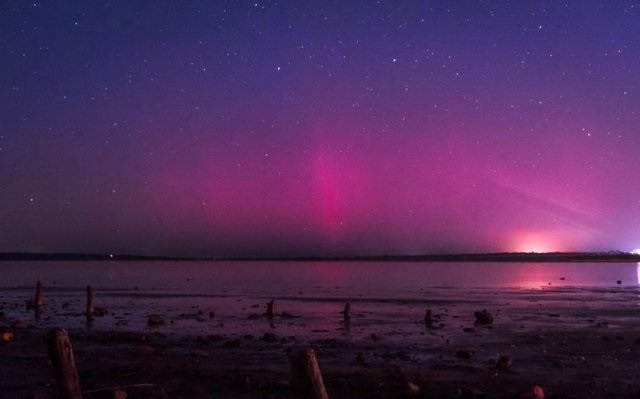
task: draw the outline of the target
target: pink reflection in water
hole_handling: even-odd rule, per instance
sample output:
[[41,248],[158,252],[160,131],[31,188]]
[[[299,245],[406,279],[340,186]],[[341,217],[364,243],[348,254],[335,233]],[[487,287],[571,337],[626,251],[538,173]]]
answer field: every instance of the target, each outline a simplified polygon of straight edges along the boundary
[[636,285],[638,281],[638,265],[634,263],[459,263],[433,262],[429,263],[409,262],[59,262],[5,262],[0,272],[2,287],[30,286],[40,279],[46,286],[69,287],[85,287],[88,283],[98,288],[121,289],[133,288],[163,290],[182,293],[219,295],[232,293],[260,297],[298,295],[402,296],[413,295],[421,289],[431,287],[479,287],[496,288],[500,287],[531,288],[547,286],[550,281],[555,285],[590,286],[612,287],[620,280],[625,285]]
[[[95,322],[94,329],[148,330],[146,315],[153,313],[161,314],[174,322],[160,330],[191,334],[241,336],[248,334],[258,338],[271,331],[278,336],[329,338],[346,335],[371,340],[371,334],[382,335],[388,340],[424,339],[423,314],[428,307],[437,313],[448,311],[449,317],[456,317],[456,322],[447,324],[452,332],[458,332],[460,325],[473,325],[473,311],[484,308],[509,312],[516,320],[503,315],[499,322],[519,320],[556,324],[564,321],[570,329],[584,322],[585,308],[597,313],[615,297],[617,307],[637,308],[637,289],[628,286],[636,286],[640,273],[639,264],[575,263],[422,263],[400,262],[129,262],[15,263],[7,262],[0,271],[3,302],[21,305],[8,308],[11,318],[31,320],[32,314],[24,313],[24,299],[32,294],[35,279],[42,280],[45,287],[47,315],[38,323],[83,327],[85,322],[81,316],[85,284],[92,284],[96,291],[96,303],[109,309],[110,315]],[[353,317],[348,331],[340,313],[347,301],[352,305]],[[264,317],[265,305],[270,299],[275,299],[275,316],[272,321]],[[546,320],[547,312],[574,316],[564,319]],[[66,303],[70,304],[67,312],[55,312]],[[631,314],[624,308],[621,317]],[[207,317],[213,311],[216,317]]]

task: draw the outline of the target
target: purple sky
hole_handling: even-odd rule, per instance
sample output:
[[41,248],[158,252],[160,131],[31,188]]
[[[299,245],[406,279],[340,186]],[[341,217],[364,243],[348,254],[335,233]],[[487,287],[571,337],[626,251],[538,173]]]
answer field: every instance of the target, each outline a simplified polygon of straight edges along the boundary
[[627,250],[640,247],[640,8],[634,1],[463,2],[417,1],[121,1],[103,2],[2,2],[0,15],[0,251],[94,252],[212,256],[389,254],[492,251]]

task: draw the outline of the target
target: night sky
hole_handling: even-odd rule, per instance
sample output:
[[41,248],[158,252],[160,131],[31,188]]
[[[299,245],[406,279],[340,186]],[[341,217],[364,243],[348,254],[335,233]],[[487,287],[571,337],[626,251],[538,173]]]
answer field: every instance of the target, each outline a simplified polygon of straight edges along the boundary
[[640,6],[631,1],[256,1],[41,1],[3,1],[0,5],[0,251],[89,252],[192,256],[356,255],[496,251],[573,251],[630,250],[640,245]]

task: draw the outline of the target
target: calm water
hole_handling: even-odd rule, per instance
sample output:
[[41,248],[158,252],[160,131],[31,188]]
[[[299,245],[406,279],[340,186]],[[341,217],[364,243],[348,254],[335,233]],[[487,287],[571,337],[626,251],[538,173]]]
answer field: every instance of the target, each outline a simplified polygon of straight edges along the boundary
[[640,279],[640,264],[630,263],[457,263],[435,262],[425,263],[403,262],[2,262],[0,266],[0,288],[31,286],[38,278],[46,285],[73,288],[91,284],[97,287],[111,289],[123,289],[132,288],[177,291],[184,293],[201,293],[212,294],[224,292],[248,295],[255,292],[276,294],[289,291],[323,288],[340,288],[361,294],[382,293],[396,295],[412,290],[431,287],[537,288],[551,284],[555,286],[600,287],[616,286],[619,279],[624,286],[637,286]]
[[[472,310],[504,308],[509,314],[509,322],[540,322],[539,312],[559,312],[569,317],[562,319],[569,326],[579,325],[587,312],[613,308],[618,310],[620,321],[638,308],[640,295],[639,280],[640,266],[634,263],[447,263],[379,262],[2,262],[0,266],[0,303],[7,317],[36,322],[43,327],[54,325],[83,328],[84,287],[90,283],[96,289],[96,305],[107,307],[109,315],[96,321],[92,329],[146,329],[146,315],[159,312],[172,322],[161,329],[169,333],[206,334],[239,334],[276,329],[282,333],[307,336],[343,334],[345,329],[339,312],[347,301],[351,302],[355,315],[350,334],[366,336],[374,329],[382,334],[419,337],[419,324],[426,308],[447,312],[465,323],[472,323]],[[32,297],[36,279],[45,285],[45,307],[42,317],[37,320],[24,308],[24,300]],[[285,312],[299,317],[291,319],[278,318],[272,323],[260,318],[269,299],[276,299],[276,313]],[[555,325],[562,321],[553,319]]]

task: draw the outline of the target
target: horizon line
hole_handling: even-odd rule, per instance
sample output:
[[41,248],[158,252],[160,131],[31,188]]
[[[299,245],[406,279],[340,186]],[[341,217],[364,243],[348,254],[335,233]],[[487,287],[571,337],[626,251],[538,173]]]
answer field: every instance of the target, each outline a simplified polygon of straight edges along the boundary
[[376,255],[344,255],[330,256],[306,255],[288,256],[284,255],[272,256],[226,256],[222,257],[210,256],[182,256],[148,255],[105,253],[46,252],[0,252],[0,261],[44,261],[48,260],[55,261],[194,261],[335,261],[462,261],[574,261],[640,261],[640,254],[630,251],[611,250],[607,251],[587,252],[582,251],[524,252],[471,252],[419,254],[405,255],[390,254]]

